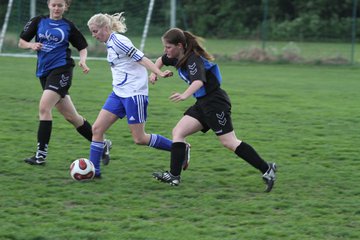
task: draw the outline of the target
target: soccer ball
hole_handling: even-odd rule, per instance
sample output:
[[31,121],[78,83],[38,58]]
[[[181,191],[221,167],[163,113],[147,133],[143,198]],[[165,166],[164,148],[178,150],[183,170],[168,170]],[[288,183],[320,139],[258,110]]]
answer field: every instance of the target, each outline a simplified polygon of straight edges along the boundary
[[92,162],[89,160],[85,158],[81,158],[72,162],[70,166],[70,174],[73,179],[77,181],[84,181],[93,179],[95,175],[95,168]]

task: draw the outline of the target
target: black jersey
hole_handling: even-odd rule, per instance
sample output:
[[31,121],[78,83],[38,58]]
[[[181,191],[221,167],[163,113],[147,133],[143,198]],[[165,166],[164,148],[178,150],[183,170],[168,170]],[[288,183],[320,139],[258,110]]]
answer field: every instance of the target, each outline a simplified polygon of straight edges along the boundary
[[80,50],[85,49],[88,45],[85,38],[72,22],[64,18],[58,20],[50,19],[49,16],[38,16],[31,19],[25,26],[20,35],[20,38],[29,42],[35,37],[35,41],[43,44],[42,49],[37,52],[38,57],[37,70],[36,75],[39,77],[47,76],[52,69],[67,65],[71,65],[74,66],[74,62],[71,56],[71,51],[68,46],[70,42],[76,49]]
[[[194,93],[194,98],[201,98],[216,90],[220,88],[221,83],[222,79],[219,68],[217,64],[213,63],[201,56],[197,56],[194,52],[187,60],[185,67],[178,69],[178,73],[182,80],[183,80],[190,85],[193,81],[197,80],[201,80],[204,84],[199,90]],[[176,66],[178,59],[172,58],[168,58],[165,53],[162,57],[162,61],[164,65],[169,66]]]

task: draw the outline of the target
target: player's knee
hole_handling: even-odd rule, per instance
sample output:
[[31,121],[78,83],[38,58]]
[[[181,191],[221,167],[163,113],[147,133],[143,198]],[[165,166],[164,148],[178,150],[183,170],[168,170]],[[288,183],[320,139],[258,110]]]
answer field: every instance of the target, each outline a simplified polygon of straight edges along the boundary
[[229,141],[221,141],[222,145],[226,148],[233,151],[234,150],[234,146],[233,142]]
[[42,118],[47,117],[51,115],[51,109],[45,108],[47,107],[40,106],[39,109],[39,114],[40,118]]
[[173,127],[172,134],[173,139],[185,138],[184,137],[182,133],[181,129],[180,129],[176,127],[174,129]]
[[94,124],[92,127],[92,129],[93,137],[97,137],[101,138],[103,136],[104,132],[102,128],[100,128],[102,127]]

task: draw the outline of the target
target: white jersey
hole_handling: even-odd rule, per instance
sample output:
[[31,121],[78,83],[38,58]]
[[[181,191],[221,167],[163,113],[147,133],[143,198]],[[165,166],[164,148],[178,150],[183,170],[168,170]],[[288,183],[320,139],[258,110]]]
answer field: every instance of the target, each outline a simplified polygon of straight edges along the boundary
[[107,60],[111,67],[113,81],[112,82],[114,92],[117,96],[122,97],[130,97],[136,95],[143,95],[148,96],[148,73],[146,68],[142,65],[138,63],[145,55],[141,51],[134,47],[130,39],[118,33],[112,33],[106,43],[107,49]]

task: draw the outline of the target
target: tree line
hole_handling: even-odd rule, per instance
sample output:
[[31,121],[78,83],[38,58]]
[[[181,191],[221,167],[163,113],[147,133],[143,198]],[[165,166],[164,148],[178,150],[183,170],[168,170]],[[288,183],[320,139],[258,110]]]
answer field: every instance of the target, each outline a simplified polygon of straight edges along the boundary
[[[302,39],[307,40],[348,40],[351,36],[355,0],[233,0],[220,1],[216,0],[177,0],[177,26],[191,31],[200,36],[216,38],[233,38],[258,39],[266,34],[268,39],[277,40]],[[120,1],[106,0],[73,0],[71,8],[68,14],[69,18],[75,18],[77,23],[86,23],[89,17],[96,12],[111,12],[125,11],[127,17],[132,20],[127,23],[132,34],[141,34],[148,8],[149,1],[141,0],[124,0]],[[157,35],[162,33],[168,25],[170,4],[170,0],[156,0],[149,34]],[[22,7],[30,1],[14,0],[13,15],[22,16],[27,12]],[[2,0],[0,4],[0,23],[2,26],[8,1]],[[46,0],[37,0],[37,6],[42,7],[46,10]],[[15,22],[22,25],[24,20],[17,18]],[[359,17],[356,18],[357,28],[360,26]],[[355,11],[359,16],[359,4]],[[86,24],[80,24],[80,28],[86,28]],[[81,15],[73,9],[81,10]],[[23,17],[28,20],[28,15]],[[360,35],[358,30],[356,36]]]
[[[351,36],[353,8],[354,0],[310,0],[306,1],[302,0],[229,0],[225,1],[209,0],[181,0],[186,17],[187,25],[194,29],[198,34],[205,35],[209,35],[221,38],[238,37],[249,38],[259,38],[265,31],[269,39],[279,40],[295,38],[293,39],[315,40],[346,39]],[[359,13],[359,5],[357,5],[356,12]],[[263,20],[266,19],[265,26]],[[357,23],[360,23],[358,19],[357,17]]]

